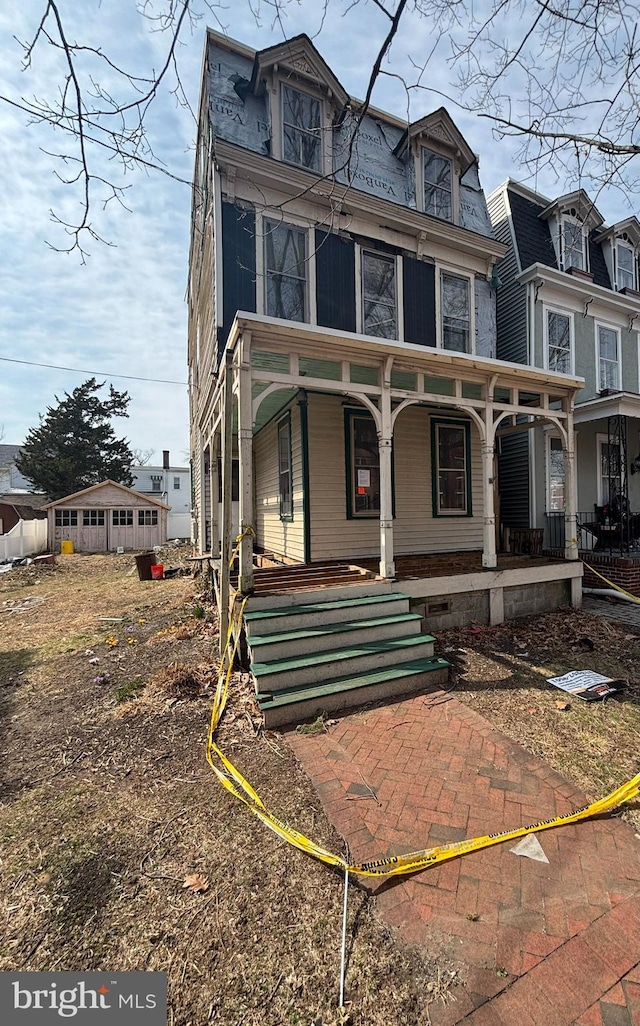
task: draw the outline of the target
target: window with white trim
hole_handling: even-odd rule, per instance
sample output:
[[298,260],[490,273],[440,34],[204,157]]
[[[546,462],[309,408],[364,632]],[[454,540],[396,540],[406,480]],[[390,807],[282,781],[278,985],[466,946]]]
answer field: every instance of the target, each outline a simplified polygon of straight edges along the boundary
[[174,476],[173,481],[173,489],[175,490],[179,490],[181,486],[181,480],[179,476]]
[[583,232],[582,224],[576,219],[564,217],[561,223],[562,253],[562,263],[563,269],[567,270],[572,267],[587,270],[585,254],[585,238]]
[[77,510],[63,509],[56,509],[55,514],[55,527],[64,527],[77,526],[78,522],[77,514]]
[[442,347],[455,352],[471,353],[470,297],[470,280],[453,274],[443,272],[441,276],[441,331]]
[[267,315],[302,322],[308,321],[307,254],[307,231],[285,223],[264,219],[265,311]]
[[547,500],[547,512],[553,512],[565,510],[565,471],[562,439],[557,436],[547,436],[547,485],[548,489]]
[[634,249],[625,244],[618,242],[616,246],[616,285],[618,290],[625,288],[636,289],[636,261]]
[[158,510],[139,509],[138,512],[138,526],[157,526],[158,522]]
[[320,172],[322,163],[322,102],[317,98],[283,83],[281,88],[282,102],[282,155],[284,160],[316,172]]
[[423,147],[422,152],[423,182],[423,198],[424,212],[449,221],[453,221],[453,167],[451,159]]
[[571,319],[569,315],[554,310],[546,310],[546,364],[549,370],[565,374],[572,374],[572,342]]
[[363,251],[361,258],[362,302],[362,330],[363,334],[392,339],[398,339],[397,316],[396,257]]
[[620,378],[619,367],[619,356],[620,346],[618,330],[604,325],[597,325],[598,376],[598,392],[607,389],[618,390]]
[[104,510],[90,509],[92,510],[83,510],[83,526],[105,526],[105,514]]

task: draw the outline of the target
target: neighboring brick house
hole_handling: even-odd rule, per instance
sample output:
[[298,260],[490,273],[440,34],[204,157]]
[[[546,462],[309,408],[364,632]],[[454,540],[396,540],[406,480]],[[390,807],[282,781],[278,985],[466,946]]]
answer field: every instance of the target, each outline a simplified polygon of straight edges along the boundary
[[[640,284],[637,273],[640,250],[640,222],[633,216],[609,227],[584,189],[551,200],[509,179],[487,198],[496,237],[509,248],[496,267],[501,283],[497,291],[498,356],[535,368],[546,368],[582,377],[585,383],[576,398],[574,418],[577,433],[575,463],[580,545],[583,550],[632,553],[640,548]],[[500,464],[502,522],[517,528],[546,528],[546,544],[557,549],[565,545],[564,523],[566,462],[563,443],[553,423],[503,439]]]

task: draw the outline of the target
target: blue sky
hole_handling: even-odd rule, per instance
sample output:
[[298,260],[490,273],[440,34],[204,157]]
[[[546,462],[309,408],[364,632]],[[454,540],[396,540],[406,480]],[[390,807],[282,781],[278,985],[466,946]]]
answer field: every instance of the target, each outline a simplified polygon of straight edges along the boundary
[[[29,125],[27,115],[0,102],[0,136],[3,141],[3,173],[0,179],[0,249],[3,268],[0,277],[0,357],[71,367],[100,375],[131,394],[130,417],[113,423],[135,448],[155,450],[154,463],[169,448],[174,464],[186,462],[188,449],[188,414],[186,386],[123,379],[116,374],[186,382],[186,305],[184,301],[188,263],[190,188],[156,171],[118,172],[102,153],[90,155],[97,173],[112,176],[125,187],[126,211],[112,200],[103,208],[106,191],[96,186],[91,218],[97,232],[112,245],[88,242],[89,258],[83,267],[77,255],[54,252],[47,244],[65,245],[63,231],[51,221],[51,210],[70,221],[78,213],[79,191],[59,182],[66,169],[48,153],[69,152],[69,141],[46,125]],[[372,63],[389,22],[371,1],[352,6],[342,0],[330,0],[325,18],[315,0],[302,0],[287,7],[283,23],[286,36],[307,31],[346,89],[358,98],[364,96]],[[127,68],[148,69],[162,65],[168,40],[138,15],[133,0],[58,0],[69,39],[102,47],[104,52]],[[31,68],[22,72],[21,51],[13,36],[25,41],[33,36],[44,9],[44,0],[24,0],[0,10],[0,93],[20,102],[20,98],[52,95],[64,79],[60,52],[45,44],[35,51]],[[1,362],[0,367],[0,428],[4,426],[4,442],[19,444],[47,407],[89,375]],[[516,163],[517,144],[513,141],[494,142],[488,122],[460,110],[433,91],[413,93],[410,114],[412,121],[444,103],[480,159],[481,180],[487,193],[506,177],[525,178]],[[195,123],[189,111],[179,107],[166,87],[152,106],[147,126],[155,154],[175,177],[191,180]],[[229,35],[259,49],[283,39],[282,26],[272,23],[273,7],[261,1],[233,0],[217,12]],[[411,60],[422,61],[433,45],[433,26],[415,14],[405,17],[385,70],[411,77]],[[205,24],[218,29],[211,11],[185,33],[177,54],[182,80],[193,109],[197,107]],[[398,78],[383,76],[374,92],[373,103],[400,116],[407,114],[407,94]],[[443,44],[431,59],[428,81],[446,93],[454,92]],[[599,198],[601,212],[610,223],[631,213],[617,193]],[[564,191],[549,169],[532,185],[551,194]],[[102,81],[107,88],[118,88],[107,70]]]

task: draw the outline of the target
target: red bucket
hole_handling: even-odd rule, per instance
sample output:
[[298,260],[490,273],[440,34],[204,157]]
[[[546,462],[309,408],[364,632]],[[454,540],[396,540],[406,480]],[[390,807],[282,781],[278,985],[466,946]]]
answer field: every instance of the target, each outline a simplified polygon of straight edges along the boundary
[[151,580],[162,580],[164,573],[164,564],[155,564],[150,567],[151,571]]

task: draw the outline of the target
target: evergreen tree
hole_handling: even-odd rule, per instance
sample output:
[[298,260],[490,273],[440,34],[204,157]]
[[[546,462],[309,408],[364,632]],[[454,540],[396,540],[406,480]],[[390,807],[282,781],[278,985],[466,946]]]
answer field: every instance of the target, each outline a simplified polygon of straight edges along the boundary
[[108,398],[102,401],[97,394],[106,382],[98,383],[94,376],[76,388],[61,401],[55,396],[58,406],[48,407],[45,415],[40,415],[40,426],[30,430],[16,462],[17,469],[41,491],[54,500],[83,489],[107,479],[129,486],[134,482],[130,471],[133,455],[126,439],[117,439],[111,421],[112,416],[128,417],[127,408],[131,398],[126,392],[118,392],[110,384]]

